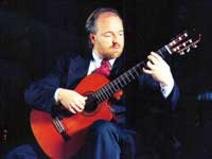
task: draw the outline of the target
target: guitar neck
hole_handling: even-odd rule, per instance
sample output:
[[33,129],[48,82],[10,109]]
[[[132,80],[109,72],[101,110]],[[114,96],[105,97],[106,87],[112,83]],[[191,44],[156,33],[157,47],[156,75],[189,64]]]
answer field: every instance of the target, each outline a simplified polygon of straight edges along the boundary
[[[110,82],[95,92],[93,95],[97,100],[99,103],[103,102],[103,101],[108,99],[113,96],[114,93],[124,88],[130,83],[135,80],[143,73],[142,69],[145,65],[146,64],[146,60],[140,62],[125,72]],[[167,55],[170,55],[171,53],[171,52],[168,47],[169,46],[165,46],[161,48],[156,52],[156,53],[160,55],[162,58],[166,59]]]

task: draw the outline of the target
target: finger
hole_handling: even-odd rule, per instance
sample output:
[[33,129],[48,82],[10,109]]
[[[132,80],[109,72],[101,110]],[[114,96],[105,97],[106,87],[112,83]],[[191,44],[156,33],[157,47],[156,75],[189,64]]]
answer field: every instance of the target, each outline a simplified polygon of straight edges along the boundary
[[158,59],[154,56],[151,54],[147,57],[148,61],[149,61],[153,64],[154,64],[158,63]]
[[81,109],[84,109],[86,104],[86,102],[84,100],[80,105]]
[[86,103],[87,98],[88,97],[84,98],[81,100],[79,100],[79,102],[81,105],[85,105]]
[[84,101],[84,104],[87,99],[87,96],[83,96],[79,95],[80,96],[76,96],[76,98],[79,102],[80,100],[82,104]]
[[[75,104],[78,105],[78,106],[83,108],[83,107],[86,103],[86,101],[84,97],[82,98],[77,98],[79,99],[75,100]],[[87,98],[87,97],[86,96],[86,98]]]
[[149,70],[152,70],[156,68],[156,67],[153,63],[152,64],[149,60],[146,65]]
[[84,106],[81,104],[79,100],[77,101],[75,101],[75,102],[71,104],[72,110],[73,108],[76,112],[80,112],[83,111]]
[[157,59],[159,61],[163,61],[163,58],[158,54],[154,52],[151,52],[151,55],[155,57],[155,59]]
[[70,106],[69,105],[68,109],[71,113],[76,114],[77,112]]
[[76,105],[77,111],[82,112],[84,110],[85,104],[81,103],[77,104]]
[[148,69],[144,68],[143,67],[143,72],[147,74],[152,74],[152,71]]
[[87,100],[88,97],[87,96],[83,96],[83,99],[86,100]]
[[82,112],[82,108],[78,105],[77,104],[72,107],[76,112]]
[[62,101],[61,103],[63,107],[69,110],[69,103],[64,102]]

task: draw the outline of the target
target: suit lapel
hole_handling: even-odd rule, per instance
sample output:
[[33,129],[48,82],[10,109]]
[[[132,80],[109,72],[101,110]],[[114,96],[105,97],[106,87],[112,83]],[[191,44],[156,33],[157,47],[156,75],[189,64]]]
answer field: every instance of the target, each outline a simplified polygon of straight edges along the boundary
[[79,83],[81,79],[85,77],[87,75],[88,67],[89,69],[90,57],[88,56],[89,57],[77,56],[73,58],[70,61],[69,67],[68,78],[67,86],[68,88],[72,88],[72,89]]
[[117,58],[113,66],[110,77],[112,79],[116,78],[117,76],[124,72],[125,68],[123,67],[124,65],[125,59],[124,61],[124,56],[120,56],[122,57]]

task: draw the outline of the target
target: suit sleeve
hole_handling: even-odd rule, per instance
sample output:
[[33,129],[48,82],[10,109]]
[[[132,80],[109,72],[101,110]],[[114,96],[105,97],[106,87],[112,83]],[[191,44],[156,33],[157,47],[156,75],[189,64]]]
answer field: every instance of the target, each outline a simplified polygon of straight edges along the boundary
[[24,95],[26,103],[30,105],[31,107],[46,111],[46,112],[50,112],[52,111],[52,107],[56,104],[56,102],[54,98],[54,94],[57,88],[59,87],[63,87],[64,83],[65,82],[63,82],[67,75],[66,71],[67,65],[66,58],[64,57],[59,59],[54,68],[47,76],[42,79],[38,81],[32,82],[30,86],[25,90],[25,94]]
[[179,88],[177,84],[176,83],[175,81],[174,86],[169,96],[168,96],[166,100],[167,100],[169,106],[170,104],[171,108],[173,111],[177,109],[176,108],[179,102],[180,94]]
[[180,95],[180,93],[178,85],[174,81],[174,86],[171,92],[167,98],[165,98],[162,94],[161,89],[159,83],[154,80],[148,75],[142,75],[139,79],[139,91],[141,95],[141,98],[145,100],[145,101],[149,101],[155,105],[163,105],[164,109],[166,109],[174,111],[177,107],[179,101]]

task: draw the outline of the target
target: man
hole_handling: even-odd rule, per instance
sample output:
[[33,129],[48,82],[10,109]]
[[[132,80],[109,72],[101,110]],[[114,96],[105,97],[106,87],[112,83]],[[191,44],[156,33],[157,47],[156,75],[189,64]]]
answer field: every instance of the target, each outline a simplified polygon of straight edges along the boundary
[[[107,65],[110,65],[110,78],[114,77],[118,75],[124,66],[123,60],[124,38],[124,31],[122,19],[116,10],[109,8],[99,8],[91,13],[86,22],[86,26],[92,50],[89,56],[82,56],[79,54],[74,54],[59,60],[54,71],[52,72],[43,79],[35,82],[26,90],[25,95],[26,102],[33,107],[50,113],[57,111],[59,114],[67,111],[74,114],[84,111],[87,97],[80,94],[74,90],[79,81],[96,70],[101,67],[102,61],[107,61]],[[135,147],[136,146],[132,131],[126,129],[125,122],[122,117],[117,116],[114,120],[108,121],[100,120],[92,124],[87,135],[87,142],[76,155],[75,158],[88,159],[114,159],[127,158],[131,159],[136,158]],[[148,57],[148,61],[143,71],[147,75],[140,76],[138,80],[139,87],[144,87],[141,85],[148,81],[147,87],[160,93],[160,99],[167,102],[170,108],[174,108],[177,102],[179,93],[168,64],[156,53],[152,52]],[[125,117],[124,100],[119,101],[121,102],[116,102],[113,111],[116,113],[121,110],[121,114]],[[160,87],[156,88],[155,84]],[[63,109],[60,108],[62,104]]]

